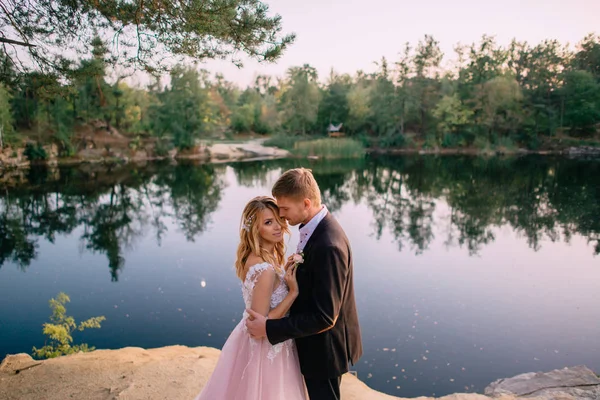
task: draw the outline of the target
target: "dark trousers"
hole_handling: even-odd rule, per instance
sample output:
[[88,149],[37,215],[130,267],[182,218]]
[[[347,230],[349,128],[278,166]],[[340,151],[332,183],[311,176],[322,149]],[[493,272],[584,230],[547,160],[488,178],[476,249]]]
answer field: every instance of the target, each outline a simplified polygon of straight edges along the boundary
[[305,381],[309,397],[310,400],[341,400],[340,387],[342,376],[330,379],[309,379],[305,378]]

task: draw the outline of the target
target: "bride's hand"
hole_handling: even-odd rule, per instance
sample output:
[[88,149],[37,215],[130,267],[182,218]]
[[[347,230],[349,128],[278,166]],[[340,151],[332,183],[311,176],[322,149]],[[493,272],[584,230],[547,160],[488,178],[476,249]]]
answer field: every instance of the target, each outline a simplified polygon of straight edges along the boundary
[[292,257],[294,256],[290,256],[287,261],[284,267],[284,271],[286,271],[287,272],[295,263]]
[[286,271],[284,279],[288,287],[290,292],[296,295],[299,294],[299,290],[297,281],[296,277],[296,273],[298,265],[293,262],[288,261],[288,264],[286,266]]

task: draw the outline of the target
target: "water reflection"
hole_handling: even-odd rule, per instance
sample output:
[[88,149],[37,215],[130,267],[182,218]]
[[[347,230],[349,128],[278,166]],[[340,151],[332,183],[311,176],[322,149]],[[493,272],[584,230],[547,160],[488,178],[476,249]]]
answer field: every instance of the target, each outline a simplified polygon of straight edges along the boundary
[[593,255],[600,253],[600,161],[541,157],[486,159],[467,157],[381,157],[358,161],[308,161],[286,160],[210,165],[179,165],[161,164],[113,166],[86,165],[73,168],[43,168],[0,175],[0,268],[0,290],[4,294],[0,308],[0,355],[26,351],[43,342],[41,326],[47,316],[47,300],[62,290],[72,296],[73,315],[107,315],[106,325],[101,331],[85,333],[83,340],[105,349],[132,346],[153,347],[174,344],[221,346],[244,310],[233,268],[239,213],[245,201],[255,195],[267,193],[281,171],[301,165],[313,169],[322,189],[324,202],[334,211],[353,242],[359,315],[364,329],[365,356],[356,367],[359,377],[378,390],[407,397],[478,390],[499,377],[583,363],[597,369],[598,330],[597,271]]
[[5,179],[2,190],[4,194],[0,199],[0,268],[8,259],[24,270],[37,255],[37,240],[41,237],[54,244],[56,235],[69,234],[81,227],[80,248],[106,255],[112,281],[118,281],[119,273],[124,267],[123,249],[132,248],[136,239],[152,231],[159,247],[167,229],[164,220],[171,218],[175,219],[187,240],[193,241],[195,237],[206,229],[211,214],[218,206],[224,184],[220,172],[210,165],[156,165],[140,168],[130,165],[114,169],[62,168],[57,169],[37,168],[29,171],[26,183],[14,187],[14,179]]
[[[312,168],[322,189],[324,201],[334,213],[346,203],[365,201],[373,214],[373,235],[379,239],[384,231],[392,233],[401,252],[407,248],[418,254],[426,251],[434,238],[433,225],[444,224],[446,235],[444,244],[465,247],[470,254],[476,254],[486,245],[494,241],[493,228],[507,224],[524,236],[532,250],[538,250],[543,238],[568,242],[575,232],[585,237],[593,244],[595,254],[600,253],[600,189],[597,178],[600,174],[600,162],[534,157],[511,159],[459,157],[413,157],[391,158],[384,157],[363,161],[304,162],[306,167]],[[106,255],[112,279],[117,282],[119,273],[124,266],[123,249],[131,247],[139,236],[152,232],[159,246],[167,230],[164,219],[173,218],[189,242],[204,231],[221,198],[225,166],[154,164],[146,167],[124,166],[109,169],[87,168],[31,169],[21,184],[15,186],[14,179],[5,179],[1,186],[0,211],[0,268],[8,259],[24,270],[37,255],[37,238],[42,237],[52,243],[57,235],[68,234],[81,227],[81,248]],[[297,166],[294,160],[231,164],[238,184],[245,187],[265,186],[268,174]],[[433,212],[441,207],[448,207],[447,218],[435,221]]]

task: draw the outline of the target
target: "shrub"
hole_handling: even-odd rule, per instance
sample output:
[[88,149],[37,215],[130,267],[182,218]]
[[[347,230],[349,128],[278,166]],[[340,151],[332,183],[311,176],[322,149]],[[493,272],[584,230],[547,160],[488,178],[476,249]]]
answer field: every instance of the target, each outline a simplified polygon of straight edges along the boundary
[[72,354],[80,351],[87,352],[95,350],[87,344],[72,345],[73,340],[72,333],[75,329],[82,331],[88,328],[101,328],[101,322],[105,320],[105,316],[94,317],[82,322],[77,325],[73,317],[66,315],[66,311],[65,304],[71,300],[65,293],[60,292],[55,299],[51,299],[49,302],[52,313],[49,324],[45,322],[43,332],[48,337],[51,342],[40,349],[33,347],[33,355],[38,358],[53,358],[63,355]]
[[34,161],[45,160],[48,158],[47,154],[44,148],[40,143],[36,142],[37,143],[28,142],[25,147],[24,154],[30,161]]

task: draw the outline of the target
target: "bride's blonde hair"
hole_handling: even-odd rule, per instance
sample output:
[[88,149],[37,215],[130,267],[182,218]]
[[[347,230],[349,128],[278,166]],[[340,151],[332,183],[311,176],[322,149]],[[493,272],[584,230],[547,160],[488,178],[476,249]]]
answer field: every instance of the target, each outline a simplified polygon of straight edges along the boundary
[[271,197],[265,196],[258,196],[249,201],[242,212],[240,231],[240,241],[237,251],[237,258],[235,263],[236,273],[239,278],[244,281],[246,272],[244,268],[250,254],[254,254],[272,265],[279,274],[285,259],[285,247],[283,241],[275,243],[274,251],[270,254],[261,244],[261,238],[259,232],[259,214],[264,210],[268,209],[272,211],[275,217],[276,222],[281,226],[283,235],[290,232],[286,221],[279,216],[279,210],[275,200]]

